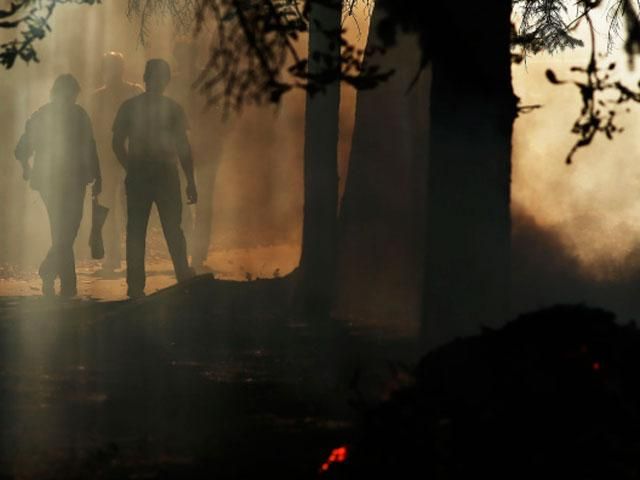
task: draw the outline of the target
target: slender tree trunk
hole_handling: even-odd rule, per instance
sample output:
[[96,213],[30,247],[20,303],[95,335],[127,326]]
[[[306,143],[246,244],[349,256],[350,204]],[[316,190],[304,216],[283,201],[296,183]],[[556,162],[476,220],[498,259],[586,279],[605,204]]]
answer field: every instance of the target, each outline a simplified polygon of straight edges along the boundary
[[433,59],[433,82],[431,102],[431,151],[429,157],[424,301],[422,331],[424,346],[430,348],[459,336],[477,333],[480,325],[497,326],[504,322],[508,314],[510,247],[510,174],[512,124],[516,114],[516,100],[511,85],[510,38],[511,0],[495,0],[489,9],[483,2],[464,0],[455,4],[443,3],[436,18],[453,19],[439,35]]
[[[415,84],[409,89],[418,72],[420,56],[417,34],[399,34],[396,44],[383,54],[373,53],[365,61],[383,70],[394,69],[394,74],[389,80],[373,89],[358,92],[354,130],[345,191],[340,212],[340,231],[338,249],[337,313],[342,317],[413,328],[419,324],[422,293],[422,262],[424,254],[424,217],[426,160],[428,152],[428,100],[430,85],[430,68],[422,72]],[[381,45],[377,28],[387,12],[377,7],[373,13],[368,39],[368,46]]]
[[309,52],[308,72],[312,75],[334,69],[335,79],[322,91],[307,95],[305,118],[304,177],[304,211],[302,249],[299,271],[299,281],[296,294],[296,305],[299,312],[308,320],[321,319],[329,315],[335,280],[335,265],[338,189],[337,156],[340,92],[339,72],[340,64],[340,46],[342,2],[337,0],[314,1],[310,11]]

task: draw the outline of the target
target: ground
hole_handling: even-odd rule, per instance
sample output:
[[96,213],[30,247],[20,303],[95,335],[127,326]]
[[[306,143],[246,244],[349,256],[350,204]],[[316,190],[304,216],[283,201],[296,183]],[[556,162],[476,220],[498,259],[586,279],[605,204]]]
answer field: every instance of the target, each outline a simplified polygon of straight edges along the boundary
[[[315,326],[288,314],[293,280],[289,277],[252,281],[233,281],[220,278],[243,278],[239,257],[247,258],[247,251],[214,253],[208,258],[217,279],[205,274],[185,285],[164,287],[173,283],[167,259],[150,257],[149,297],[136,301],[124,301],[124,278],[102,279],[96,277],[97,263],[80,264],[80,298],[73,301],[47,301],[37,295],[37,277],[6,268],[0,290],[0,478],[36,479],[115,478],[315,478],[332,449],[348,442],[360,413],[348,402],[361,394],[371,401],[381,400],[392,385],[388,362],[416,359],[412,341],[335,320]],[[278,259],[277,247],[262,253],[265,258]],[[286,269],[276,261],[262,269]]]
[[[205,265],[218,279],[229,280],[244,280],[260,278],[272,278],[286,275],[296,267],[300,248],[292,244],[257,246],[250,248],[211,248]],[[78,284],[79,296],[83,298],[93,298],[99,300],[117,300],[126,298],[125,263],[113,275],[104,275],[100,273],[101,261],[79,257],[77,261]],[[151,293],[175,283],[171,262],[168,256],[165,244],[160,232],[150,229],[147,245],[146,265],[148,274],[146,292]],[[16,296],[35,295],[41,291],[41,283],[37,273],[37,265],[18,266],[14,265],[0,265],[0,296]]]

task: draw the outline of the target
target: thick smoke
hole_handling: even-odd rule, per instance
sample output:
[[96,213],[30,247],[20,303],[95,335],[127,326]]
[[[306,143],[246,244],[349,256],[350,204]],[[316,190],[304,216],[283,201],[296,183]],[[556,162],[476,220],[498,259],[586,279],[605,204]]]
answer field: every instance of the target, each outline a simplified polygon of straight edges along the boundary
[[[635,105],[616,120],[626,130],[612,139],[596,138],[592,145],[578,151],[571,166],[563,162],[575,139],[570,132],[581,106],[579,90],[572,85],[552,86],[545,78],[544,71],[551,67],[559,78],[581,80],[578,74],[570,71],[570,67],[587,65],[589,52],[586,47],[553,56],[545,55],[529,59],[525,65],[514,67],[514,87],[523,105],[542,105],[541,109],[520,116],[515,125],[513,144],[513,219],[514,309],[518,312],[557,302],[581,302],[609,307],[626,317],[637,315],[639,306],[634,290],[640,277],[639,251],[640,239],[640,163],[637,159],[638,137],[634,132],[639,110]],[[603,66],[613,62],[618,65],[612,75],[630,87],[637,85],[640,72],[630,70],[624,52],[615,49],[612,54],[598,56]],[[596,35],[596,43],[600,52],[606,47],[606,35]],[[603,22],[598,31],[607,31]]]

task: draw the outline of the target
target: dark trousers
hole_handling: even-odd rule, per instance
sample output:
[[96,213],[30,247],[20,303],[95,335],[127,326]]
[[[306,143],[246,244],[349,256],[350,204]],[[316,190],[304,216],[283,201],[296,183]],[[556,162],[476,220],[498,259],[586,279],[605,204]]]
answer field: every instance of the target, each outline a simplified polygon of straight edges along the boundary
[[127,227],[126,250],[128,294],[133,295],[141,293],[145,286],[145,244],[147,227],[152,204],[156,204],[162,227],[174,268],[177,280],[181,281],[192,275],[188,264],[185,238],[181,227],[182,205],[179,176],[176,165],[149,162],[130,167],[125,181],[127,200]]
[[40,276],[46,281],[52,281],[58,276],[60,277],[62,293],[75,294],[77,289],[76,280],[75,261],[73,247],[82,218],[85,189],[85,185],[59,185],[55,188],[43,188],[40,192],[49,217],[52,245],[39,269]]
[[193,234],[191,255],[193,266],[201,266],[207,259],[210,243],[212,226],[213,208],[213,198],[216,176],[218,168],[218,159],[206,162],[202,162],[198,170],[198,183],[199,197],[195,213],[195,222]]
[[115,165],[117,161],[109,156],[103,156],[107,159],[104,163],[112,162],[113,164],[103,169],[102,174],[103,179],[102,184],[103,188],[100,197],[101,203],[110,209],[103,228],[103,233],[105,252],[105,257],[102,263],[105,268],[119,268],[122,258],[121,235],[124,228],[124,193],[122,189],[123,181],[122,169],[119,164]]

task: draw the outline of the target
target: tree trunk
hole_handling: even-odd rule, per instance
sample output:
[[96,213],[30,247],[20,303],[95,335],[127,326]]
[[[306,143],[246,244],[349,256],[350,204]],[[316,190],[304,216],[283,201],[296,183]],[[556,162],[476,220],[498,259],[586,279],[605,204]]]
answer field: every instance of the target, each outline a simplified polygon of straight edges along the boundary
[[321,319],[329,315],[335,280],[335,265],[338,189],[337,156],[340,92],[339,72],[340,64],[340,44],[342,5],[341,1],[312,2],[310,13],[309,54],[308,73],[312,75],[332,69],[336,72],[335,78],[322,91],[307,95],[305,118],[304,177],[304,198],[302,248],[299,270],[299,280],[295,299],[298,312],[308,320]]
[[501,325],[508,316],[510,245],[510,173],[512,125],[516,114],[516,101],[511,84],[510,35],[511,0],[496,0],[489,9],[483,2],[466,0],[454,4],[441,4],[436,18],[454,19],[458,23],[444,22],[433,53],[433,82],[431,102],[431,150],[429,159],[424,299],[422,335],[424,347],[431,348],[459,336],[477,333],[481,324],[489,327]]
[[[394,69],[394,76],[374,89],[358,92],[355,123],[345,191],[340,212],[340,235],[338,249],[338,278],[336,310],[340,317],[413,329],[419,325],[422,293],[422,262],[424,255],[424,217],[426,160],[428,152],[428,98],[430,86],[430,71],[423,71],[414,86],[408,90],[419,69],[420,54],[417,35],[399,34],[396,44],[383,54],[375,53],[366,58],[366,62],[385,70]],[[373,14],[367,42],[369,46],[382,44],[378,32],[379,23],[387,14],[377,7]]]

